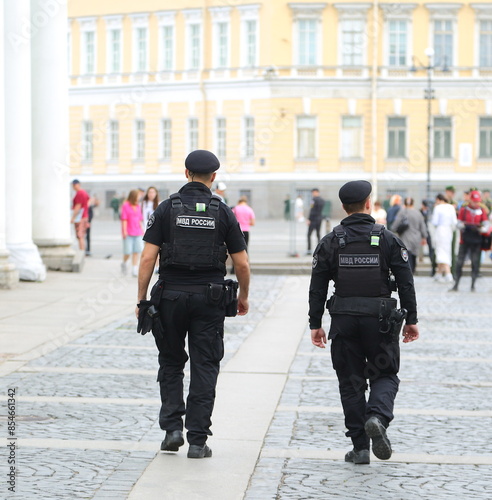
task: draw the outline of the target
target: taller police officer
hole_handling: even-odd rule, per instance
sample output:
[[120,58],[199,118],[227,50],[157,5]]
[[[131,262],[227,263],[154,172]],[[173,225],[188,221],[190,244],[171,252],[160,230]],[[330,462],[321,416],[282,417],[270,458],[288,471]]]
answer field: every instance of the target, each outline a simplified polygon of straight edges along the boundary
[[[325,348],[326,335],[321,325],[330,279],[335,282],[335,291],[327,304],[331,317],[330,331],[332,363],[337,375],[347,431],[346,436],[352,439],[353,449],[346,454],[345,460],[357,464],[370,463],[369,445],[372,438],[372,451],[379,459],[389,459],[392,452],[386,429],[393,418],[394,400],[398,391],[399,349],[398,339],[388,337],[391,310],[396,311],[396,299],[391,298],[390,270],[395,277],[400,299],[401,307],[407,310],[406,324],[403,330],[403,342],[410,342],[418,339],[417,314],[413,277],[408,261],[408,253],[401,240],[374,220],[370,215],[372,208],[370,196],[372,188],[368,181],[352,181],[343,185],[339,192],[339,197],[348,216],[330,233],[321,240],[313,255],[313,264],[309,295],[309,314],[312,342],[315,346]],[[367,402],[365,394],[368,379],[370,384],[370,392]]]
[[[138,281],[138,301],[145,301],[158,253],[160,255],[159,280],[152,290],[151,301],[158,302],[163,335],[155,335],[159,354],[159,367],[158,377],[162,404],[159,416],[160,427],[167,432],[160,448],[164,451],[177,451],[184,443],[182,428],[184,415],[189,445],[188,458],[211,457],[212,451],[206,444],[207,437],[212,434],[210,430],[219,366],[224,353],[223,337],[225,312],[224,301],[224,280],[227,251],[231,254],[239,284],[237,312],[242,316],[248,312],[249,267],[245,241],[237,221],[230,208],[213,195],[210,190],[220,164],[215,155],[206,150],[195,150],[185,159],[185,172],[188,182],[176,193],[159,205],[149,220],[144,238],[146,243],[141,257]],[[183,371],[188,358],[185,348],[185,338],[188,333],[191,377],[186,407],[183,396]]]

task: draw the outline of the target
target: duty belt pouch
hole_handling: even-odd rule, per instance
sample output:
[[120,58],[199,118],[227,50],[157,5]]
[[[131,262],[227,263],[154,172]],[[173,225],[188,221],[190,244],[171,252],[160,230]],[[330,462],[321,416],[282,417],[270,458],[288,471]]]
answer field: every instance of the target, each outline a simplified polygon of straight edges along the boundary
[[233,317],[237,315],[238,299],[237,300],[238,282],[232,279],[228,279],[224,281],[224,287],[225,297],[224,295],[225,303],[225,317]]
[[207,304],[216,306],[222,303],[224,295],[224,287],[222,283],[210,283],[207,285],[206,298]]

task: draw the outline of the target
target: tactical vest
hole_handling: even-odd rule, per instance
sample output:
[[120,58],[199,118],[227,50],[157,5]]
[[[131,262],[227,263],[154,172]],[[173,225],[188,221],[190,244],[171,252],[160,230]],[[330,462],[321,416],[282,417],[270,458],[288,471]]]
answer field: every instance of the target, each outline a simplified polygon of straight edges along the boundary
[[214,268],[219,269],[225,276],[226,270],[225,264],[227,257],[226,243],[219,244],[220,199],[217,195],[212,195],[209,203],[195,203],[191,205],[183,204],[180,193],[170,195],[171,204],[170,211],[170,242],[162,244],[160,252],[160,270],[169,266],[183,267],[192,270],[210,269]]
[[389,284],[389,269],[385,258],[381,251],[381,238],[385,227],[380,224],[374,224],[369,232],[365,235],[353,237],[347,236],[344,227],[340,225],[336,226],[333,230],[338,242],[338,247],[335,252],[338,271],[335,280],[335,294],[342,297],[387,297],[391,296]]

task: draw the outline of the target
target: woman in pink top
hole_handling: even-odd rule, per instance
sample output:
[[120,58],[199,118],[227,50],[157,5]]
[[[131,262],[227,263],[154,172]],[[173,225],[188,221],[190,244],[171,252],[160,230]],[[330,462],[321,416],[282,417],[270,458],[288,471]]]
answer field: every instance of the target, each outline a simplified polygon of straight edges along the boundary
[[123,275],[127,273],[127,261],[132,254],[132,276],[138,276],[138,264],[139,256],[143,249],[143,242],[142,237],[144,233],[142,225],[143,217],[141,207],[138,202],[139,190],[131,190],[126,201],[124,203],[121,210],[121,214],[123,245],[123,261],[121,265]]
[[248,205],[246,196],[241,196],[236,206],[232,210],[236,216],[237,219],[245,238],[246,246],[248,246],[249,238],[249,234],[250,226],[253,226],[255,223],[255,215],[253,209]]

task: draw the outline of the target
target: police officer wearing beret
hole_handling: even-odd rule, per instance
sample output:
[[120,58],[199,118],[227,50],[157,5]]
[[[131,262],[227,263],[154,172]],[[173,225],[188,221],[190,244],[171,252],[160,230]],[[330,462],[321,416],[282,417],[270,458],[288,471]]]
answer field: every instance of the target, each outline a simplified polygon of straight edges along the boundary
[[[348,437],[352,439],[353,449],[346,454],[345,461],[364,465],[370,461],[369,447],[371,439],[374,455],[382,460],[391,458],[392,451],[386,430],[393,418],[394,400],[398,391],[399,349],[398,339],[404,315],[403,308],[407,310],[406,324],[403,328],[403,343],[418,339],[416,299],[412,274],[408,261],[408,252],[401,240],[370,217],[372,206],[370,195],[372,188],[368,181],[347,182],[339,191],[339,197],[348,216],[321,240],[314,253],[309,296],[309,319],[312,341],[315,346],[324,348],[327,341],[322,322],[325,304],[331,316],[329,335],[333,367],[337,374]],[[390,271],[396,280],[402,309],[396,309],[396,299],[391,298],[391,286]],[[334,280],[335,292],[326,304],[329,280]],[[370,385],[370,392],[366,401],[367,380]]]
[[[138,281],[138,301],[145,302],[156,259],[159,254],[159,279],[151,293],[151,301],[157,299],[163,335],[154,334],[159,352],[159,368],[158,377],[162,404],[159,416],[160,427],[167,432],[160,448],[164,451],[176,451],[184,444],[183,431],[183,415],[189,444],[188,458],[210,457],[213,453],[206,443],[210,430],[219,366],[224,353],[223,337],[225,312],[224,300],[227,251],[231,255],[239,285],[239,294],[233,312],[244,316],[248,311],[248,293],[250,274],[245,241],[237,221],[230,208],[213,195],[210,189],[215,179],[220,163],[215,155],[206,150],[197,150],[190,153],[185,161],[185,174],[188,181],[178,192],[160,204],[149,219],[144,237],[145,245],[141,257]],[[186,405],[183,396],[183,369],[189,357],[191,379]],[[185,350],[186,334],[188,338],[189,356]]]

